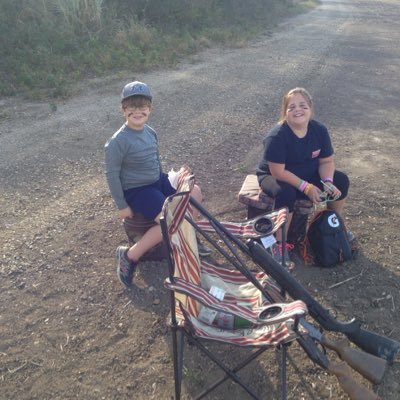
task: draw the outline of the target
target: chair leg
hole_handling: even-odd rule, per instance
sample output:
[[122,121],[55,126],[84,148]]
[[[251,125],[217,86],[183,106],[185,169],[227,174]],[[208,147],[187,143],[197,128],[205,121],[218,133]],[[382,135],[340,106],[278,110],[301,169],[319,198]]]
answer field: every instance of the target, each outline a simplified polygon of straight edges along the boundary
[[179,387],[181,388],[182,379],[183,369],[184,346],[186,344],[184,343],[185,337],[184,333],[181,329],[179,332],[178,352],[178,362],[179,370],[178,368],[179,376],[178,374],[179,382]]
[[281,378],[282,396],[282,400],[286,400],[287,398],[287,364],[286,366],[287,360],[287,346],[289,345],[283,344],[281,347],[281,364],[282,362],[281,371]]
[[183,357],[183,333],[184,332],[180,331],[180,342],[178,347],[178,330],[176,326],[171,327],[172,338],[173,356],[174,370],[175,392],[175,400],[180,400],[181,392],[182,373],[183,365],[183,361],[182,363]]

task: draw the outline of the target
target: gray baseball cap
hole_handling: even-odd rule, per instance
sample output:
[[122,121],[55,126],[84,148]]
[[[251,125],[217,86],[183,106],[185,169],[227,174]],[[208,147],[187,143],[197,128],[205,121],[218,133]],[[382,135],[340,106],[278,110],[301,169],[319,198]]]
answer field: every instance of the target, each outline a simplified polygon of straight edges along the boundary
[[122,91],[121,97],[121,101],[129,97],[139,95],[147,97],[151,100],[152,96],[149,88],[147,84],[138,81],[134,81],[129,83],[125,85]]

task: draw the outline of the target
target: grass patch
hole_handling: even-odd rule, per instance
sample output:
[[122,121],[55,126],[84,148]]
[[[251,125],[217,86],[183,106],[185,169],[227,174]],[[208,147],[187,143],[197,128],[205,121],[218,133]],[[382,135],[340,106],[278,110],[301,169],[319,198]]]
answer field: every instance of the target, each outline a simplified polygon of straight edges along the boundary
[[249,0],[245,2],[237,0],[200,0],[188,2],[184,0],[2,0],[0,7],[0,95],[7,96],[22,93],[29,97],[65,98],[69,96],[71,83],[92,76],[101,76],[121,70],[129,70],[135,74],[153,69],[171,66],[183,58],[215,44],[236,47],[245,46],[248,41],[260,33],[269,30],[286,17],[309,10],[317,4],[318,0],[307,0],[295,2],[291,0]]

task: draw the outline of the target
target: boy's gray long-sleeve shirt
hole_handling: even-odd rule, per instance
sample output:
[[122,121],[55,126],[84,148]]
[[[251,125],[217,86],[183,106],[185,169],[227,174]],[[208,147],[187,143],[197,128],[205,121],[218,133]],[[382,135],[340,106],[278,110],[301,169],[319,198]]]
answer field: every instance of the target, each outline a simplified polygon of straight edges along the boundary
[[147,125],[140,131],[133,130],[125,124],[106,142],[105,147],[106,175],[109,188],[114,201],[118,209],[122,209],[128,207],[124,197],[124,191],[128,189],[149,185],[159,180],[161,171],[161,165],[160,161],[157,136],[155,131]]

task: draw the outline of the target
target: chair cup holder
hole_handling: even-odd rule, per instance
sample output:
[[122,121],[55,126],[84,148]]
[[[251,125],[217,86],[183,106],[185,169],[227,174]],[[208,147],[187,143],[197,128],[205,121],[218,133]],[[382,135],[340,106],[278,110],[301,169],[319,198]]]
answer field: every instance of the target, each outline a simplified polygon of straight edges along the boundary
[[282,311],[282,307],[277,305],[273,305],[269,307],[268,307],[260,313],[259,318],[261,320],[267,320],[275,317],[279,315]]
[[256,232],[263,236],[266,236],[272,234],[274,227],[274,223],[271,218],[264,216],[262,216],[254,221],[254,228]]

